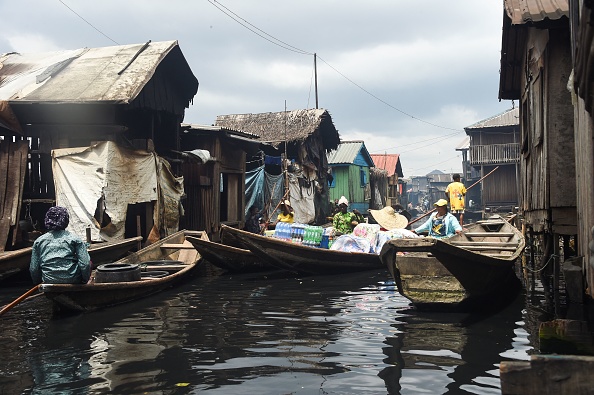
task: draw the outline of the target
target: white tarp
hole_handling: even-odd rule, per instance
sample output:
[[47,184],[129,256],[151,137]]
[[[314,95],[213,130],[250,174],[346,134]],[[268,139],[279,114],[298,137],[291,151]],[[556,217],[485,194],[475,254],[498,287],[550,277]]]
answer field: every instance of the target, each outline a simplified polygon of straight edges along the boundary
[[310,186],[300,186],[299,179],[292,174],[289,174],[289,191],[291,205],[294,210],[294,222],[307,224],[313,222],[315,218],[315,208],[314,204],[315,186],[313,181],[310,181]]
[[[168,163],[154,153],[142,150],[132,150],[119,147],[113,142],[102,142],[90,147],[58,149],[52,151],[52,167],[56,192],[56,203],[67,208],[70,215],[70,223],[68,229],[82,238],[86,239],[86,228],[90,226],[92,241],[103,241],[120,240],[124,238],[127,207],[131,204],[155,201],[155,225],[166,234],[177,228],[181,206],[178,201],[183,192],[183,179],[173,177],[169,169]],[[99,229],[100,225],[94,217],[99,201],[104,196],[105,213],[112,219],[109,229]],[[176,218],[166,218],[172,210],[162,205],[164,196],[169,202],[165,205],[178,211]]]

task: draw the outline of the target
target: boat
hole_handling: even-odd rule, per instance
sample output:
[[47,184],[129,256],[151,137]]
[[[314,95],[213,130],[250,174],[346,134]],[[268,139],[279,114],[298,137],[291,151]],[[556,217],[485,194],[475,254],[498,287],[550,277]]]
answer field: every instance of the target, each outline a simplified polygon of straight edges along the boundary
[[295,273],[313,275],[337,274],[369,270],[384,269],[384,265],[377,254],[367,253],[347,252],[307,246],[282,240],[277,238],[264,236],[223,225],[222,224],[221,235],[235,239],[242,244],[248,247],[252,252],[264,262],[272,266]]
[[264,262],[255,255],[248,249],[240,248],[195,237],[188,236],[187,239],[201,255],[202,257],[215,266],[229,273],[251,273],[275,270],[278,268]]
[[380,259],[387,267],[397,286],[399,292],[411,301],[412,305],[419,310],[432,311],[458,311],[462,312],[483,311],[500,308],[515,298],[521,288],[521,283],[514,270],[514,263],[524,250],[525,240],[520,231],[500,216],[494,216],[488,219],[467,225],[463,232],[446,239],[438,239],[429,237],[393,239],[385,243],[380,253]]
[[123,269],[139,270],[140,279],[131,280],[126,277],[122,277],[123,281],[99,282],[98,277],[101,272],[101,266],[93,271],[91,283],[85,284],[41,284],[39,288],[40,292],[53,302],[56,311],[74,311],[81,312],[90,311],[134,300],[162,291],[191,276],[199,266],[202,257],[187,239],[187,235],[202,238],[208,238],[205,232],[182,230],[160,240],[113,263],[115,271]]
[[[142,237],[138,236],[121,240],[91,244],[88,250],[93,265],[97,266],[104,263],[112,262],[120,258],[142,241]],[[0,252],[0,281],[24,271],[28,270],[31,261],[32,247],[27,247],[16,250]]]

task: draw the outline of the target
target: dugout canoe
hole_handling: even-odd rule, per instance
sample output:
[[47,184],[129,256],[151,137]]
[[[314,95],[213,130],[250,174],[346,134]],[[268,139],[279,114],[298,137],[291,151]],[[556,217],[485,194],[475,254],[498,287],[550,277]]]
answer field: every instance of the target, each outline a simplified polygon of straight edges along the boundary
[[497,215],[488,219],[467,226],[463,232],[448,239],[423,238],[395,239],[387,242],[380,253],[380,258],[387,267],[401,294],[410,300],[414,307],[420,310],[437,311],[482,311],[498,308],[513,300],[522,286],[514,270],[515,262],[524,250],[525,240],[521,232],[507,221]]
[[206,260],[217,267],[229,273],[253,273],[274,270],[278,269],[277,268],[264,262],[255,255],[248,249],[244,249],[195,237],[188,236],[187,239],[201,255]]
[[190,277],[195,271],[201,260],[201,255],[185,237],[189,236],[208,238],[205,232],[181,230],[115,262],[122,267],[139,267],[142,279],[130,281],[97,282],[97,270],[93,271],[91,284],[41,284],[39,291],[51,300],[58,311],[76,311],[81,312],[90,311],[134,300],[151,295],[170,287]]
[[221,234],[235,239],[245,246],[264,262],[272,266],[295,273],[313,275],[337,274],[369,270],[384,269],[384,265],[377,254],[367,253],[346,252],[305,246],[271,237],[264,236],[222,225]]
[[[137,237],[129,238],[122,240],[91,244],[88,250],[93,265],[97,266],[101,264],[115,261],[119,259],[129,251],[136,247],[142,239],[141,235]],[[0,281],[29,269],[32,251],[32,247],[26,247],[21,249],[10,251],[5,251],[0,254]]]

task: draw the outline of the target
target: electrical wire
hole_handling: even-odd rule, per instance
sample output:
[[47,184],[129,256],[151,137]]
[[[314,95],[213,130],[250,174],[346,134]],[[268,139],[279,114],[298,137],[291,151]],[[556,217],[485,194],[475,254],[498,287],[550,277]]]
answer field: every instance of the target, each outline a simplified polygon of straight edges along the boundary
[[[221,3],[214,0],[208,0],[208,2],[235,21],[241,25],[255,34],[271,43],[280,47],[287,50],[301,54],[308,55],[314,55],[312,53],[305,51],[286,43],[267,33],[247,21],[232,11]],[[247,26],[248,25],[254,28],[253,29]],[[262,34],[258,33],[261,32]]]
[[418,144],[429,141],[431,141],[448,137],[457,135],[463,132],[455,132],[453,133],[448,135],[435,137],[428,139],[406,144],[381,149],[372,151],[369,151],[370,153],[381,152],[397,148],[405,147],[408,146]]
[[[284,42],[258,28],[244,19],[216,0],[208,0],[208,2],[235,21],[250,31],[273,44],[290,51],[306,55],[314,55],[314,53],[302,50]],[[348,81],[357,87],[361,90],[380,102],[404,115],[409,117],[417,121],[439,128],[448,130],[459,131],[461,130],[439,125],[429,122],[403,111],[380,98],[355,82],[330,64],[318,55],[316,56],[325,63],[329,67]],[[245,25],[247,24],[253,28],[253,29]],[[242,23],[243,20],[246,24]]]
[[69,6],[61,0],[57,0],[73,13],[90,26],[102,35],[117,45],[121,45],[120,44],[108,36],[88,21]]

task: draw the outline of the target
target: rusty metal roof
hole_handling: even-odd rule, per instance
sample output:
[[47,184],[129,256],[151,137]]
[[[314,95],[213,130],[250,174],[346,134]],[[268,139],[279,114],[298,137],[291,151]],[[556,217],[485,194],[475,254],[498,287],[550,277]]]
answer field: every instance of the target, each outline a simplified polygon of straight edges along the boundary
[[154,74],[160,64],[166,63],[168,71],[176,70],[172,79],[182,94],[189,102],[197,92],[198,82],[182,54],[177,41],[166,41],[96,48],[86,48],[53,52],[25,54],[11,53],[0,55],[0,101],[8,101],[12,103],[79,103],[98,102],[129,103],[137,96]]
[[505,0],[504,3],[505,11],[510,18],[513,25],[531,22],[540,22],[546,19],[555,20],[562,18],[564,16],[568,17],[569,13],[569,0]]
[[376,167],[386,170],[388,173],[389,178],[395,174],[396,174],[400,177],[403,177],[403,173],[401,163],[399,158],[400,154],[372,154],[371,157]]

